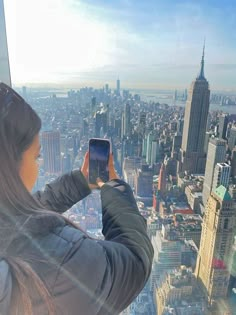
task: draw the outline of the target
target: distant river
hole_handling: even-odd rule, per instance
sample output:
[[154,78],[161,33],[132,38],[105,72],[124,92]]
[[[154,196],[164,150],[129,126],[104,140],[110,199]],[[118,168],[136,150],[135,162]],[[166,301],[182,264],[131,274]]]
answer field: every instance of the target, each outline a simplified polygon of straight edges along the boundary
[[[161,93],[154,92],[152,93],[139,90],[141,91],[132,91],[132,95],[133,93],[135,94],[136,93],[140,95],[142,100],[145,101],[151,101],[155,102],[164,103],[170,105],[170,106],[175,105],[185,107],[186,102],[178,101],[174,101],[173,98],[173,94],[163,93],[165,92]],[[232,114],[236,114],[236,106],[221,106],[218,104],[210,104],[210,109],[211,111],[218,110],[228,113]]]

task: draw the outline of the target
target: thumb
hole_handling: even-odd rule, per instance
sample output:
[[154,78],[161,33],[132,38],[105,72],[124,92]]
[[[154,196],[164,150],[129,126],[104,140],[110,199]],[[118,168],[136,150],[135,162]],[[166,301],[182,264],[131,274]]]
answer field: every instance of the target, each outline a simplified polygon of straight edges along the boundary
[[97,178],[97,182],[96,180],[98,186],[101,188],[105,183],[99,178]]

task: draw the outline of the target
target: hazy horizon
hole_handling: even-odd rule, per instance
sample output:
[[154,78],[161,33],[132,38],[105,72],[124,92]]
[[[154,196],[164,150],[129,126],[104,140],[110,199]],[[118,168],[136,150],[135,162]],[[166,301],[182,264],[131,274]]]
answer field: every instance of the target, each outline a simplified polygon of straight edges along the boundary
[[[116,90],[116,80],[111,82],[107,81],[101,82],[87,82],[74,84],[68,83],[60,83],[62,84],[54,83],[34,83],[30,82],[26,83],[13,83],[13,87],[20,89],[25,86],[30,89],[49,90],[57,90],[61,91],[78,90],[82,88],[86,88],[101,89],[105,87],[105,84],[108,84],[111,90]],[[121,83],[121,90],[128,90],[131,92],[139,91],[152,92],[162,92],[160,91],[168,92],[172,92],[176,90],[183,91],[186,89],[188,90],[191,84],[191,81],[188,86],[160,86],[155,85],[153,86],[148,85],[147,87],[141,85],[141,86],[124,85],[120,79]],[[223,88],[214,89],[210,87],[211,93],[236,93],[236,87],[231,89],[229,88],[221,89]]]

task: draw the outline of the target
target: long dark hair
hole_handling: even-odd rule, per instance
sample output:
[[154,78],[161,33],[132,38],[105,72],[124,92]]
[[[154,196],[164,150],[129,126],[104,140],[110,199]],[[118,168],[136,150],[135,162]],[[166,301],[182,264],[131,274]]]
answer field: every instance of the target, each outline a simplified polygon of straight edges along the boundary
[[[17,230],[17,218],[20,217],[25,221],[32,215],[37,213],[42,210],[42,207],[27,190],[22,181],[19,174],[20,165],[23,153],[29,148],[41,128],[41,120],[34,110],[25,102],[23,98],[12,89],[4,83],[0,83],[0,178],[0,220],[12,231]],[[28,263],[21,258],[12,256],[7,254],[7,247],[11,245],[1,241],[0,246],[0,253],[8,263],[17,288],[17,294],[13,294],[13,299],[16,299],[10,304],[14,305],[12,314],[17,314],[32,315],[32,303],[29,290],[24,284],[27,278],[31,280],[35,288],[47,306],[49,315],[55,314],[54,306],[51,300],[50,295],[44,283],[34,271]],[[0,225],[0,239],[4,232],[4,226]],[[11,242],[10,236],[8,242]]]

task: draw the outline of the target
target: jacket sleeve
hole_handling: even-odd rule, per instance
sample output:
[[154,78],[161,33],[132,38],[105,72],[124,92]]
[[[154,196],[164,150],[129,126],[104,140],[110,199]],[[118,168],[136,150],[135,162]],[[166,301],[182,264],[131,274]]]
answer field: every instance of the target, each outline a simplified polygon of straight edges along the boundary
[[[54,297],[59,297],[59,302],[61,307],[69,307],[74,310],[74,314],[78,314],[117,315],[127,307],[141,291],[145,285],[150,274],[153,257],[153,248],[146,232],[146,222],[139,212],[131,189],[128,184],[120,180],[113,180],[104,185],[101,189],[101,193],[103,217],[103,233],[106,240],[98,240],[92,239],[83,234],[82,238],[78,241],[76,236],[82,233],[73,228],[68,226],[63,229],[63,235],[62,240],[66,239],[65,233],[69,234],[71,247],[66,254],[60,267],[54,288]],[[56,248],[64,248],[61,245]]]
[[46,185],[44,191],[37,191],[33,196],[47,209],[49,209],[57,212],[62,213],[69,209],[75,204],[90,194],[91,191],[85,178],[80,170],[75,170],[67,174],[61,176],[51,183]]
[[107,296],[104,301],[104,305],[97,315],[112,314],[116,314],[126,308],[142,290],[146,283],[150,274],[154,251],[146,231],[146,221],[139,212],[130,186],[121,180],[113,180],[103,186],[101,190],[101,194],[103,217],[103,233],[105,237],[105,241],[98,242],[103,247],[106,257],[107,265],[102,284],[102,290],[107,292]]
[[[153,248],[146,232],[146,221],[139,212],[131,189],[128,184],[120,180],[113,180],[104,185],[101,189],[101,193],[103,217],[103,233],[106,240],[98,240],[92,239],[72,227],[65,227],[62,231],[63,235],[61,241],[65,239],[69,239],[66,234],[70,236],[70,248],[64,257],[55,282],[53,294],[55,298],[59,296],[58,301],[63,310],[69,306],[71,310],[71,314],[78,314],[117,315],[127,307],[141,291],[145,285],[150,274],[153,257]],[[81,235],[80,240],[78,240],[76,235]],[[61,244],[56,248],[64,248]]]

